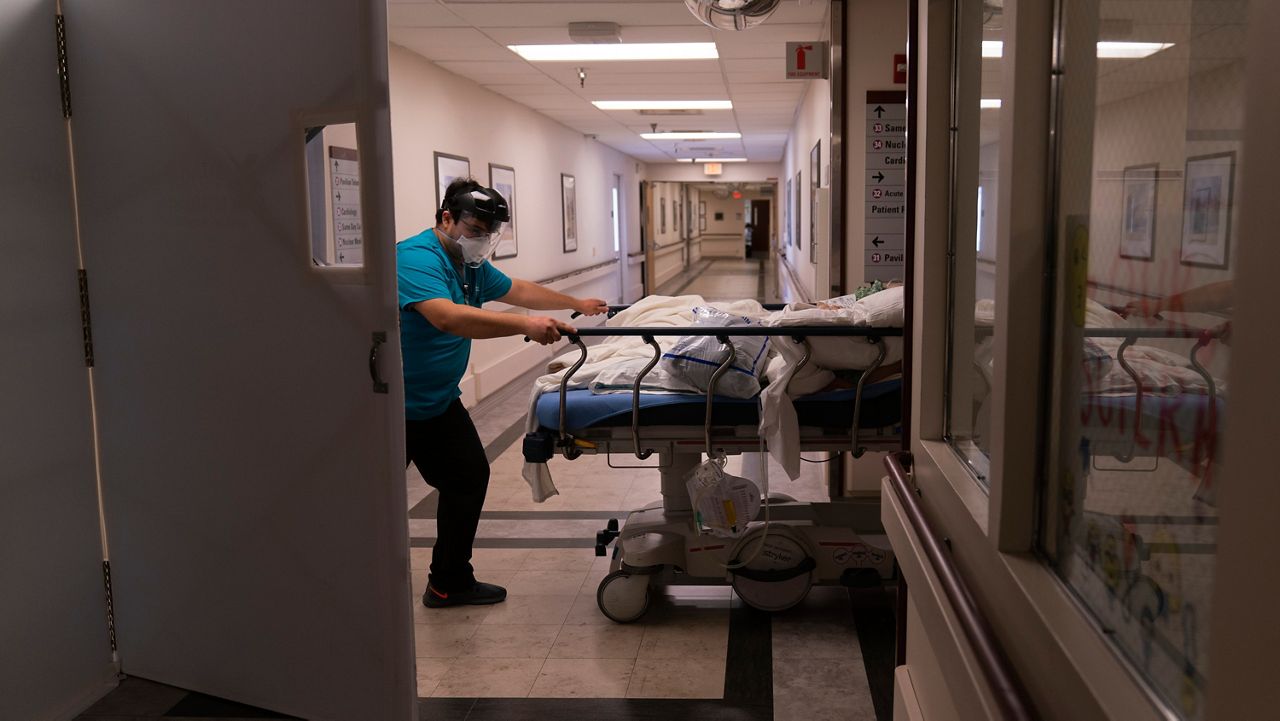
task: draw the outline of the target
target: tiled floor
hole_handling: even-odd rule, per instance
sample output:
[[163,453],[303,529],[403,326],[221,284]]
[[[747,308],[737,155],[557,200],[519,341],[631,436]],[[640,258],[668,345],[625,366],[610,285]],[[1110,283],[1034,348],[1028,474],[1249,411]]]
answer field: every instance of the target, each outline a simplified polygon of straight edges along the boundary
[[[415,604],[414,623],[418,690],[424,718],[475,721],[559,718],[684,719],[869,720],[887,717],[891,678],[892,617],[860,615],[845,588],[816,588],[799,608],[771,616],[746,608],[727,586],[678,587],[660,598],[638,623],[621,626],[606,619],[596,606],[595,591],[608,568],[608,559],[594,557],[593,538],[609,518],[660,499],[658,473],[654,468],[610,468],[607,458],[588,455],[571,462],[556,457],[549,466],[561,494],[537,505],[521,476],[520,433],[528,400],[516,385],[508,392],[491,397],[474,410],[475,422],[491,458],[491,480],[473,559],[479,578],[508,587],[509,599],[495,606],[432,609]],[[184,711],[205,718],[258,718],[268,714],[137,679],[129,679],[81,719],[178,717]],[[695,293],[711,299],[788,295],[773,262],[725,259],[705,261],[665,286],[665,293]],[[405,473],[410,515],[412,585],[417,595],[423,592],[435,533],[433,493],[413,467]],[[821,465],[804,464],[802,478],[791,483],[776,466],[770,466],[771,489],[805,501],[827,499]],[[741,473],[745,457],[731,457],[729,472]],[[864,650],[857,625],[877,647]]]

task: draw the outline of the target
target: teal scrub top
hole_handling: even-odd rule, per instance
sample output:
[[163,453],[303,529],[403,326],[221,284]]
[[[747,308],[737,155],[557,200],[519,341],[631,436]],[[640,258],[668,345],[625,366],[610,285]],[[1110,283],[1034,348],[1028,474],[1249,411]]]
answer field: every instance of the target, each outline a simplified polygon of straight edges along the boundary
[[453,262],[432,228],[397,244],[397,272],[406,415],[407,420],[426,420],[442,414],[461,393],[458,385],[465,373],[472,340],[438,330],[412,306],[422,301],[439,298],[479,308],[483,303],[504,297],[512,287],[512,280],[486,261],[477,269]]

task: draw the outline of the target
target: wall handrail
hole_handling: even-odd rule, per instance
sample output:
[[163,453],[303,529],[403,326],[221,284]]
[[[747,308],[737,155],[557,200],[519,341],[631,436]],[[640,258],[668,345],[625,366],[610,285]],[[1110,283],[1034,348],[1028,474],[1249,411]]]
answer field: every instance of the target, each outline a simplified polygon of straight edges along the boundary
[[554,283],[609,266],[618,263],[618,259],[614,258],[606,261],[583,268],[576,269],[547,279],[536,281],[537,284],[544,285]]
[[907,476],[912,454],[905,452],[887,454],[884,462],[889,474],[890,482],[916,535],[920,540],[927,559],[932,567],[966,637],[1003,718],[1009,721],[1032,721],[1038,718],[1026,689],[1019,680],[985,616],[979,608],[969,588],[949,554],[944,552],[943,544],[926,519],[920,504],[908,482]]

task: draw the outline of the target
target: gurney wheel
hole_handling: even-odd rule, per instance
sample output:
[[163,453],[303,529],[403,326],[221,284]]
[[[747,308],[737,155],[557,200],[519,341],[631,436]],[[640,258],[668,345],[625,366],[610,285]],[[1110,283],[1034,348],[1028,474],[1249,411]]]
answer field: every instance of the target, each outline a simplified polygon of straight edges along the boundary
[[622,570],[610,573],[602,580],[597,591],[597,603],[604,616],[617,623],[630,623],[639,619],[647,612],[650,602],[649,576],[633,574]]

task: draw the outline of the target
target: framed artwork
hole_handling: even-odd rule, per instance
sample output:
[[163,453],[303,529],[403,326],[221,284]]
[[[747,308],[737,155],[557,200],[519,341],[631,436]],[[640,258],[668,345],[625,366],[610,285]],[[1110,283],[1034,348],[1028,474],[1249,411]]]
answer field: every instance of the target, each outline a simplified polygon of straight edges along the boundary
[[793,227],[793,238],[796,248],[802,247],[800,220],[801,214],[800,209],[802,190],[802,172],[797,170],[794,186],[794,200]]
[[503,232],[495,251],[494,258],[499,259],[517,257],[518,249],[516,234],[516,224],[517,216],[515,192],[515,171],[512,167],[489,163],[489,186],[498,192],[508,204],[510,215],[510,222],[504,227]]
[[1187,158],[1184,176],[1184,205],[1180,260],[1183,264],[1224,269],[1228,267],[1228,251],[1230,238],[1235,158],[1235,151]]
[[1155,235],[1158,164],[1145,164],[1127,167],[1123,170],[1122,213],[1119,255],[1123,258],[1153,261]]
[[817,190],[820,186],[820,161],[821,153],[820,149],[821,141],[817,140],[810,153],[809,214],[809,237],[810,241],[809,252],[811,262],[816,264],[816,225],[817,215],[816,211],[817,195]]
[[660,199],[660,234],[665,234],[667,231],[667,212],[666,197]]
[[445,192],[450,183],[459,178],[471,178],[469,158],[449,154],[436,151],[434,155],[435,177],[437,188],[436,208],[441,207],[445,196]]
[[673,228],[676,232],[678,237],[683,237],[683,230],[681,212],[681,202],[677,200],[673,202],[673,209],[672,218]]
[[573,175],[561,173],[562,206],[563,246],[563,252],[573,252],[577,250],[578,244],[576,229],[576,181]]

